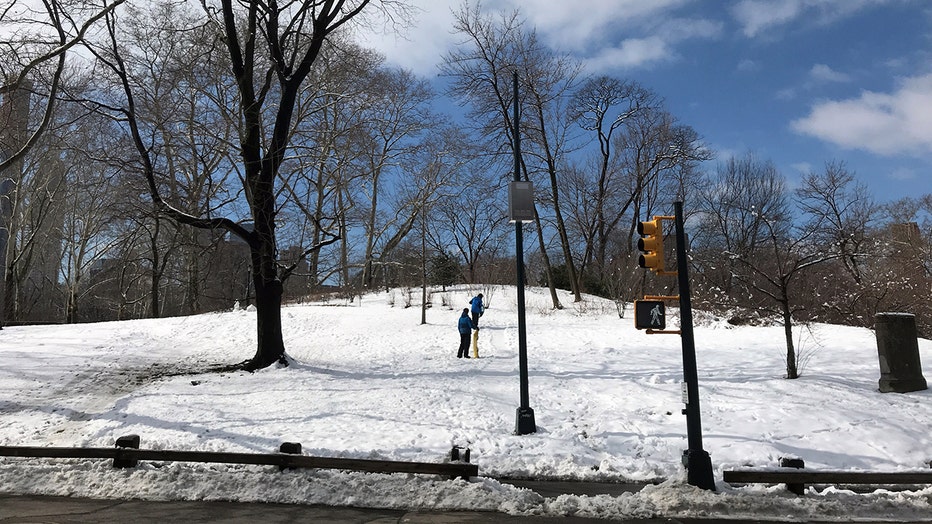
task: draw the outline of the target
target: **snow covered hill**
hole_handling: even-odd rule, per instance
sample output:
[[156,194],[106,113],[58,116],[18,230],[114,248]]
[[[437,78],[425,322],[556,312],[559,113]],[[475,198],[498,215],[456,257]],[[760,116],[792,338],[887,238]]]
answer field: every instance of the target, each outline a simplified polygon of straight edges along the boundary
[[[0,435],[1,445],[111,446],[119,435],[140,434],[143,448],[224,451],[273,452],[284,441],[300,442],[308,455],[440,462],[454,445],[468,447],[482,477],[469,483],[406,475],[375,475],[329,471],[279,471],[264,467],[144,463],[134,470],[113,470],[105,461],[0,459],[0,491],[118,498],[258,500],[381,507],[494,510],[517,514],[598,516],[746,516],[800,519],[932,519],[932,490],[859,494],[831,489],[797,498],[776,487],[732,487],[720,482],[716,493],[685,486],[680,457],[687,440],[681,393],[682,363],[679,336],[637,332],[631,319],[619,319],[614,303],[591,297],[579,305],[563,295],[564,310],[552,311],[542,289],[526,292],[530,406],[535,410],[537,434],[513,435],[519,398],[515,288],[483,288],[489,308],[482,320],[478,359],[456,359],[458,316],[476,290],[461,288],[435,293],[422,326],[418,290],[409,309],[404,290],[367,295],[350,303],[342,300],[290,306],[283,311],[287,351],[295,365],[258,371],[196,374],[213,366],[246,360],[255,350],[255,313],[244,309],[191,317],[62,326],[10,327],[0,331]],[[796,333],[803,360],[801,379],[783,380],[785,350],[782,327],[736,327],[714,322],[695,328],[704,443],[719,481],[722,469],[740,466],[774,466],[784,455],[803,458],[808,468],[884,471],[927,469],[932,458],[932,392],[878,393],[879,367],[874,333],[866,329],[815,324]],[[638,493],[621,496],[544,498],[492,479],[504,477],[661,482]],[[926,379],[932,379],[932,342],[919,340]]]

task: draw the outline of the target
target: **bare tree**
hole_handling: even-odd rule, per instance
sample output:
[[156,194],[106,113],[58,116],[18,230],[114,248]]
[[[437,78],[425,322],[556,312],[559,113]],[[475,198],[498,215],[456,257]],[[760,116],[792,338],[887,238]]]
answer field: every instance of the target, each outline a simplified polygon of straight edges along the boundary
[[699,136],[691,127],[679,124],[673,115],[660,107],[648,107],[634,114],[617,132],[615,149],[620,156],[619,161],[625,174],[626,197],[616,209],[615,216],[619,221],[624,215],[624,211],[630,208],[631,212],[626,244],[633,246],[636,226],[643,216],[654,214],[659,211],[667,213],[672,200],[682,196],[682,170],[698,162],[710,159],[711,155]]
[[[473,157],[463,134],[454,126],[447,123],[438,128],[425,140],[419,154],[412,159],[411,167],[415,175],[408,183],[409,187],[405,192],[411,195],[408,206],[419,210],[419,218],[415,225],[420,228],[421,252],[422,324],[426,323],[426,309],[428,305],[428,240],[433,236],[430,232],[438,222],[432,213],[442,200],[447,200],[460,191],[467,176],[463,169]],[[440,254],[447,251],[443,248],[439,248]]]
[[[23,0],[13,0],[8,6],[0,10],[0,27],[9,35],[0,46],[0,96],[6,97],[19,90],[24,90],[41,99],[42,115],[37,124],[24,133],[21,141],[4,145],[6,149],[0,160],[0,173],[13,166],[22,159],[38,141],[51,122],[66,65],[67,54],[72,48],[82,43],[87,32],[122,4],[126,0],[90,1],[76,3],[56,0],[43,0],[41,10],[34,9],[34,3]],[[37,73],[45,73],[47,81],[39,83],[29,79]],[[43,89],[32,90],[37,85]]]
[[494,251],[504,242],[504,231],[502,227],[505,223],[507,214],[499,199],[494,197],[499,193],[493,181],[475,177],[470,181],[463,185],[459,194],[442,200],[436,206],[443,223],[440,227],[449,231],[449,239],[455,252],[459,254],[464,264],[465,271],[464,280],[471,285],[480,283],[477,265],[482,256]]
[[932,285],[932,195],[927,194],[900,199],[878,208],[878,220],[872,231],[868,247],[870,256],[861,258],[862,284],[857,290],[861,293],[851,298],[863,303],[860,309],[861,316],[852,319],[862,325],[871,326],[874,314],[878,311],[903,311],[915,314],[920,335],[927,337],[932,331],[932,310],[928,298],[928,291]]
[[[257,308],[257,348],[254,356],[241,364],[245,370],[256,370],[277,363],[287,365],[281,322],[282,282],[298,267],[280,265],[276,233],[280,172],[291,143],[296,108],[313,65],[330,35],[356,18],[370,6],[370,1],[319,0],[284,4],[222,0],[216,3],[202,0],[209,26],[217,28],[236,87],[239,134],[234,144],[240,159],[241,194],[249,210],[252,228],[226,217],[204,216],[195,209],[184,210],[174,206],[164,196],[153,156],[150,134],[140,117],[137,99],[138,83],[123,58],[115,17],[109,16],[110,51],[96,51],[96,56],[116,74],[126,104],[115,109],[124,117],[139,155],[151,197],[160,213],[180,223],[199,228],[224,230],[244,240],[250,248],[252,276]],[[303,250],[308,253],[335,242],[337,238],[333,236]],[[385,8],[392,2],[373,2]]]
[[[503,166],[510,166],[513,158],[515,138],[513,132],[515,128],[512,116],[513,100],[513,73],[526,69],[521,59],[520,44],[523,21],[516,12],[503,16],[499,22],[482,13],[479,4],[472,5],[466,4],[454,14],[454,31],[464,38],[462,44],[445,55],[441,70],[443,74],[453,79],[449,93],[470,107],[469,116],[477,123],[475,131],[484,138],[486,150]],[[562,308],[554,286],[553,272],[537,205],[534,209],[537,238],[553,306],[556,310]],[[522,161],[523,179],[528,180],[528,165]],[[501,172],[509,172],[509,168],[503,168]]]
[[[568,178],[565,191],[574,196],[574,224],[584,240],[582,264],[588,271],[584,280],[594,288],[609,294],[623,290],[636,291],[630,284],[634,267],[624,269],[617,264],[630,258],[637,222],[656,212],[667,214],[674,197],[684,199],[697,180],[696,165],[712,156],[698,135],[691,127],[679,124],[674,116],[664,109],[663,101],[655,94],[633,82],[627,82],[608,77],[596,77],[586,81],[573,96],[571,117],[584,130],[585,167],[576,167],[576,176]],[[630,300],[632,295],[611,296],[618,300]],[[643,287],[648,275],[638,272]]]
[[[878,229],[882,237],[893,239],[880,243],[876,248],[895,253],[898,258],[909,260],[908,264],[917,266],[924,276],[932,278],[932,193],[919,196],[903,198],[883,206],[878,207],[877,212],[884,224]],[[902,230],[897,234],[891,234],[890,228]]]
[[[69,50],[83,41],[85,34],[103,18],[122,4],[125,0],[74,3],[55,0],[44,0],[38,10],[33,2],[22,0],[12,0],[0,12],[0,30],[7,36],[0,44],[0,265],[3,269],[3,283],[0,287],[0,315],[4,315],[10,308],[6,303],[15,291],[7,288],[6,283],[20,279],[16,274],[9,274],[10,248],[13,226],[11,194],[16,188],[20,188],[25,157],[40,140],[52,121]],[[31,97],[42,115],[34,119],[27,117]]]
[[695,232],[692,243],[702,254],[695,259],[707,287],[711,286],[724,293],[723,300],[734,299],[734,276],[735,260],[733,256],[721,257],[720,253],[725,252],[740,256],[752,256],[768,236],[768,229],[764,221],[765,217],[785,216],[787,204],[783,181],[772,162],[762,161],[752,154],[748,153],[741,157],[731,157],[719,165],[698,195],[701,225]]
[[794,299],[795,285],[799,275],[817,265],[836,259],[839,254],[820,250],[818,245],[811,242],[811,231],[797,230],[789,235],[782,231],[778,220],[764,219],[767,234],[762,249],[752,257],[744,256],[735,257],[739,267],[735,275],[753,290],[761,293],[775,302],[777,307],[772,309],[763,305],[759,306],[762,310],[771,311],[779,315],[783,323],[786,347],[786,379],[794,379],[799,377],[799,361],[793,335],[794,314],[802,310],[796,304],[801,301]]
[[119,238],[107,234],[113,223],[107,215],[110,211],[110,196],[116,181],[114,173],[102,170],[79,178],[76,184],[69,184],[66,197],[70,208],[63,229],[65,239],[62,269],[62,280],[67,295],[65,321],[69,323],[76,323],[81,319],[80,306],[82,299],[91,289],[85,285],[87,276],[98,261],[102,261],[112,255]]
[[[38,136],[34,144],[15,166],[9,169],[1,185],[4,245],[0,257],[4,262],[4,282],[2,287],[5,295],[3,315],[7,321],[23,320],[31,316],[42,295],[57,282],[61,251],[61,224],[64,212],[61,202],[65,187],[66,173],[69,169],[66,160],[64,137],[68,133],[61,128],[63,118],[49,123],[52,130]],[[22,120],[29,120],[29,107],[25,105],[20,108]],[[45,309],[37,314],[55,318],[55,312]]]
[[831,162],[826,164],[823,173],[810,173],[803,177],[801,185],[796,191],[800,208],[808,219],[805,228],[813,233],[813,241],[829,246],[836,250],[845,269],[858,285],[863,281],[861,260],[866,256],[864,250],[869,240],[868,233],[876,219],[877,208],[868,194],[867,187],[855,182],[855,175],[848,170],[843,162]]
[[[799,361],[793,335],[794,316],[802,311],[800,279],[804,272],[837,258],[839,254],[813,241],[814,230],[794,224],[788,192],[783,178],[770,162],[761,162],[749,154],[740,161],[733,158],[719,169],[718,178],[704,193],[702,218],[705,237],[700,242],[704,253],[697,258],[709,273],[723,273],[728,296],[739,306],[778,316],[783,324],[786,344],[786,378],[795,380],[799,375]],[[722,272],[714,264],[725,264]]]
[[[363,286],[371,289],[378,259],[388,258],[413,227],[421,207],[404,205],[411,199],[411,192],[397,191],[399,185],[413,178],[410,166],[406,165],[423,142],[425,133],[438,122],[427,106],[433,95],[425,81],[416,79],[409,71],[383,69],[378,71],[370,84],[372,100],[367,109],[365,117],[362,159],[365,167],[367,200],[365,226],[367,240],[364,255]],[[386,197],[395,201],[394,205],[384,206]]]
[[579,220],[580,227],[588,231],[583,259],[584,265],[595,263],[598,268],[606,266],[607,250],[621,218],[627,211],[626,203],[631,201],[623,193],[629,186],[623,182],[624,173],[619,162],[620,156],[613,148],[616,144],[615,132],[631,120],[638,112],[652,110],[658,103],[657,96],[634,82],[624,81],[604,76],[588,79],[574,94],[572,116],[582,129],[594,133],[598,148],[594,178],[585,177],[578,186],[584,191],[576,207],[579,214],[586,217]]
[[527,92],[525,126],[529,136],[523,148],[524,158],[532,158],[537,167],[527,166],[530,172],[542,171],[550,187],[546,200],[553,212],[553,218],[562,250],[571,290],[577,303],[582,300],[581,285],[561,203],[561,179],[565,174],[567,167],[566,157],[570,151],[568,143],[572,120],[567,118],[569,95],[575,87],[580,68],[579,64],[565,55],[559,55],[547,49],[538,39],[535,31],[518,31],[515,35],[520,61],[518,65],[524,72],[518,76],[523,80],[523,87]]
[[349,264],[348,211],[358,199],[358,181],[364,178],[365,170],[361,165],[364,149],[358,140],[363,134],[364,114],[375,98],[368,93],[373,76],[383,65],[385,59],[374,52],[366,50],[344,39],[327,44],[312,70],[308,90],[299,109],[303,117],[297,119],[293,141],[294,155],[285,161],[283,185],[291,195],[298,209],[289,219],[294,245],[319,245],[333,229],[340,238],[336,251],[328,254],[327,249],[314,251],[308,255],[308,274],[313,288],[335,275],[339,275],[341,285],[350,283]]
[[[173,3],[151,3],[146,10],[132,9],[121,26],[127,38],[135,44],[122,51],[122,60],[136,77],[149,79],[134,86],[137,119],[149,133],[149,148],[156,153],[153,157],[154,169],[163,175],[158,179],[161,196],[173,207],[197,216],[233,215],[230,204],[236,198],[231,189],[233,162],[230,156],[236,119],[227,108],[234,99],[223,71],[227,64],[217,53],[217,41],[209,26],[204,26],[197,15]],[[163,310],[160,282],[169,266],[182,284],[176,312],[191,314],[202,312],[202,289],[205,285],[205,255],[213,250],[220,235],[193,228],[163,227],[157,210],[150,207],[142,214],[151,215],[152,260],[151,315],[158,317]]]

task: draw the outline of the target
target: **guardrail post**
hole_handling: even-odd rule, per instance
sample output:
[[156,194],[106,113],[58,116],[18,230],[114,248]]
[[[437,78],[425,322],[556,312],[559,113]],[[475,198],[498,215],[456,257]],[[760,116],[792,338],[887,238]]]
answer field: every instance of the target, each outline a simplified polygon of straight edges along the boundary
[[[786,457],[779,457],[779,463],[780,467],[788,468],[803,469],[805,468],[804,460],[800,458]],[[786,486],[789,491],[797,495],[803,495],[805,492],[805,483],[787,483]]]
[[132,449],[139,449],[140,443],[140,436],[135,434],[118,437],[115,444],[118,449],[113,461],[113,468],[130,468],[138,466],[138,458],[122,456],[119,449],[129,448]]
[[[301,443],[289,442],[285,442],[280,445],[279,452],[282,453],[287,454],[302,455],[302,447]],[[284,465],[279,467],[280,471],[284,471],[286,468]],[[287,469],[292,470],[297,468],[291,467],[287,467]]]

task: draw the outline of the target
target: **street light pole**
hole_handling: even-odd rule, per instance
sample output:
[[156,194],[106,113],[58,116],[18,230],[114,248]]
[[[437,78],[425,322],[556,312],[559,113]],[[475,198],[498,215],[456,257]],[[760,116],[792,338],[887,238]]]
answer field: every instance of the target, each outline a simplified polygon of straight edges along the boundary
[[[523,229],[521,220],[516,220],[516,268],[517,290],[518,330],[519,362],[520,390],[520,405],[516,411],[516,425],[515,434],[523,435],[537,432],[533,409],[529,405],[527,352],[525,306],[524,285],[525,285],[523,243]],[[518,83],[518,74],[516,70],[513,75],[514,107],[513,126],[514,160],[514,172],[515,182],[520,182],[520,160],[521,156],[520,145],[519,118]]]

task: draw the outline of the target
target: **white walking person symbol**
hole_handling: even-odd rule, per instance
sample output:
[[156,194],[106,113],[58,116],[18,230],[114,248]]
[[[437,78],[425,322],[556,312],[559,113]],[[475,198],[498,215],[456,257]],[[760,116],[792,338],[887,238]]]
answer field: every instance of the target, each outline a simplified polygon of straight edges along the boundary
[[659,303],[652,308],[650,312],[651,316],[651,325],[661,325],[661,314],[662,316]]

